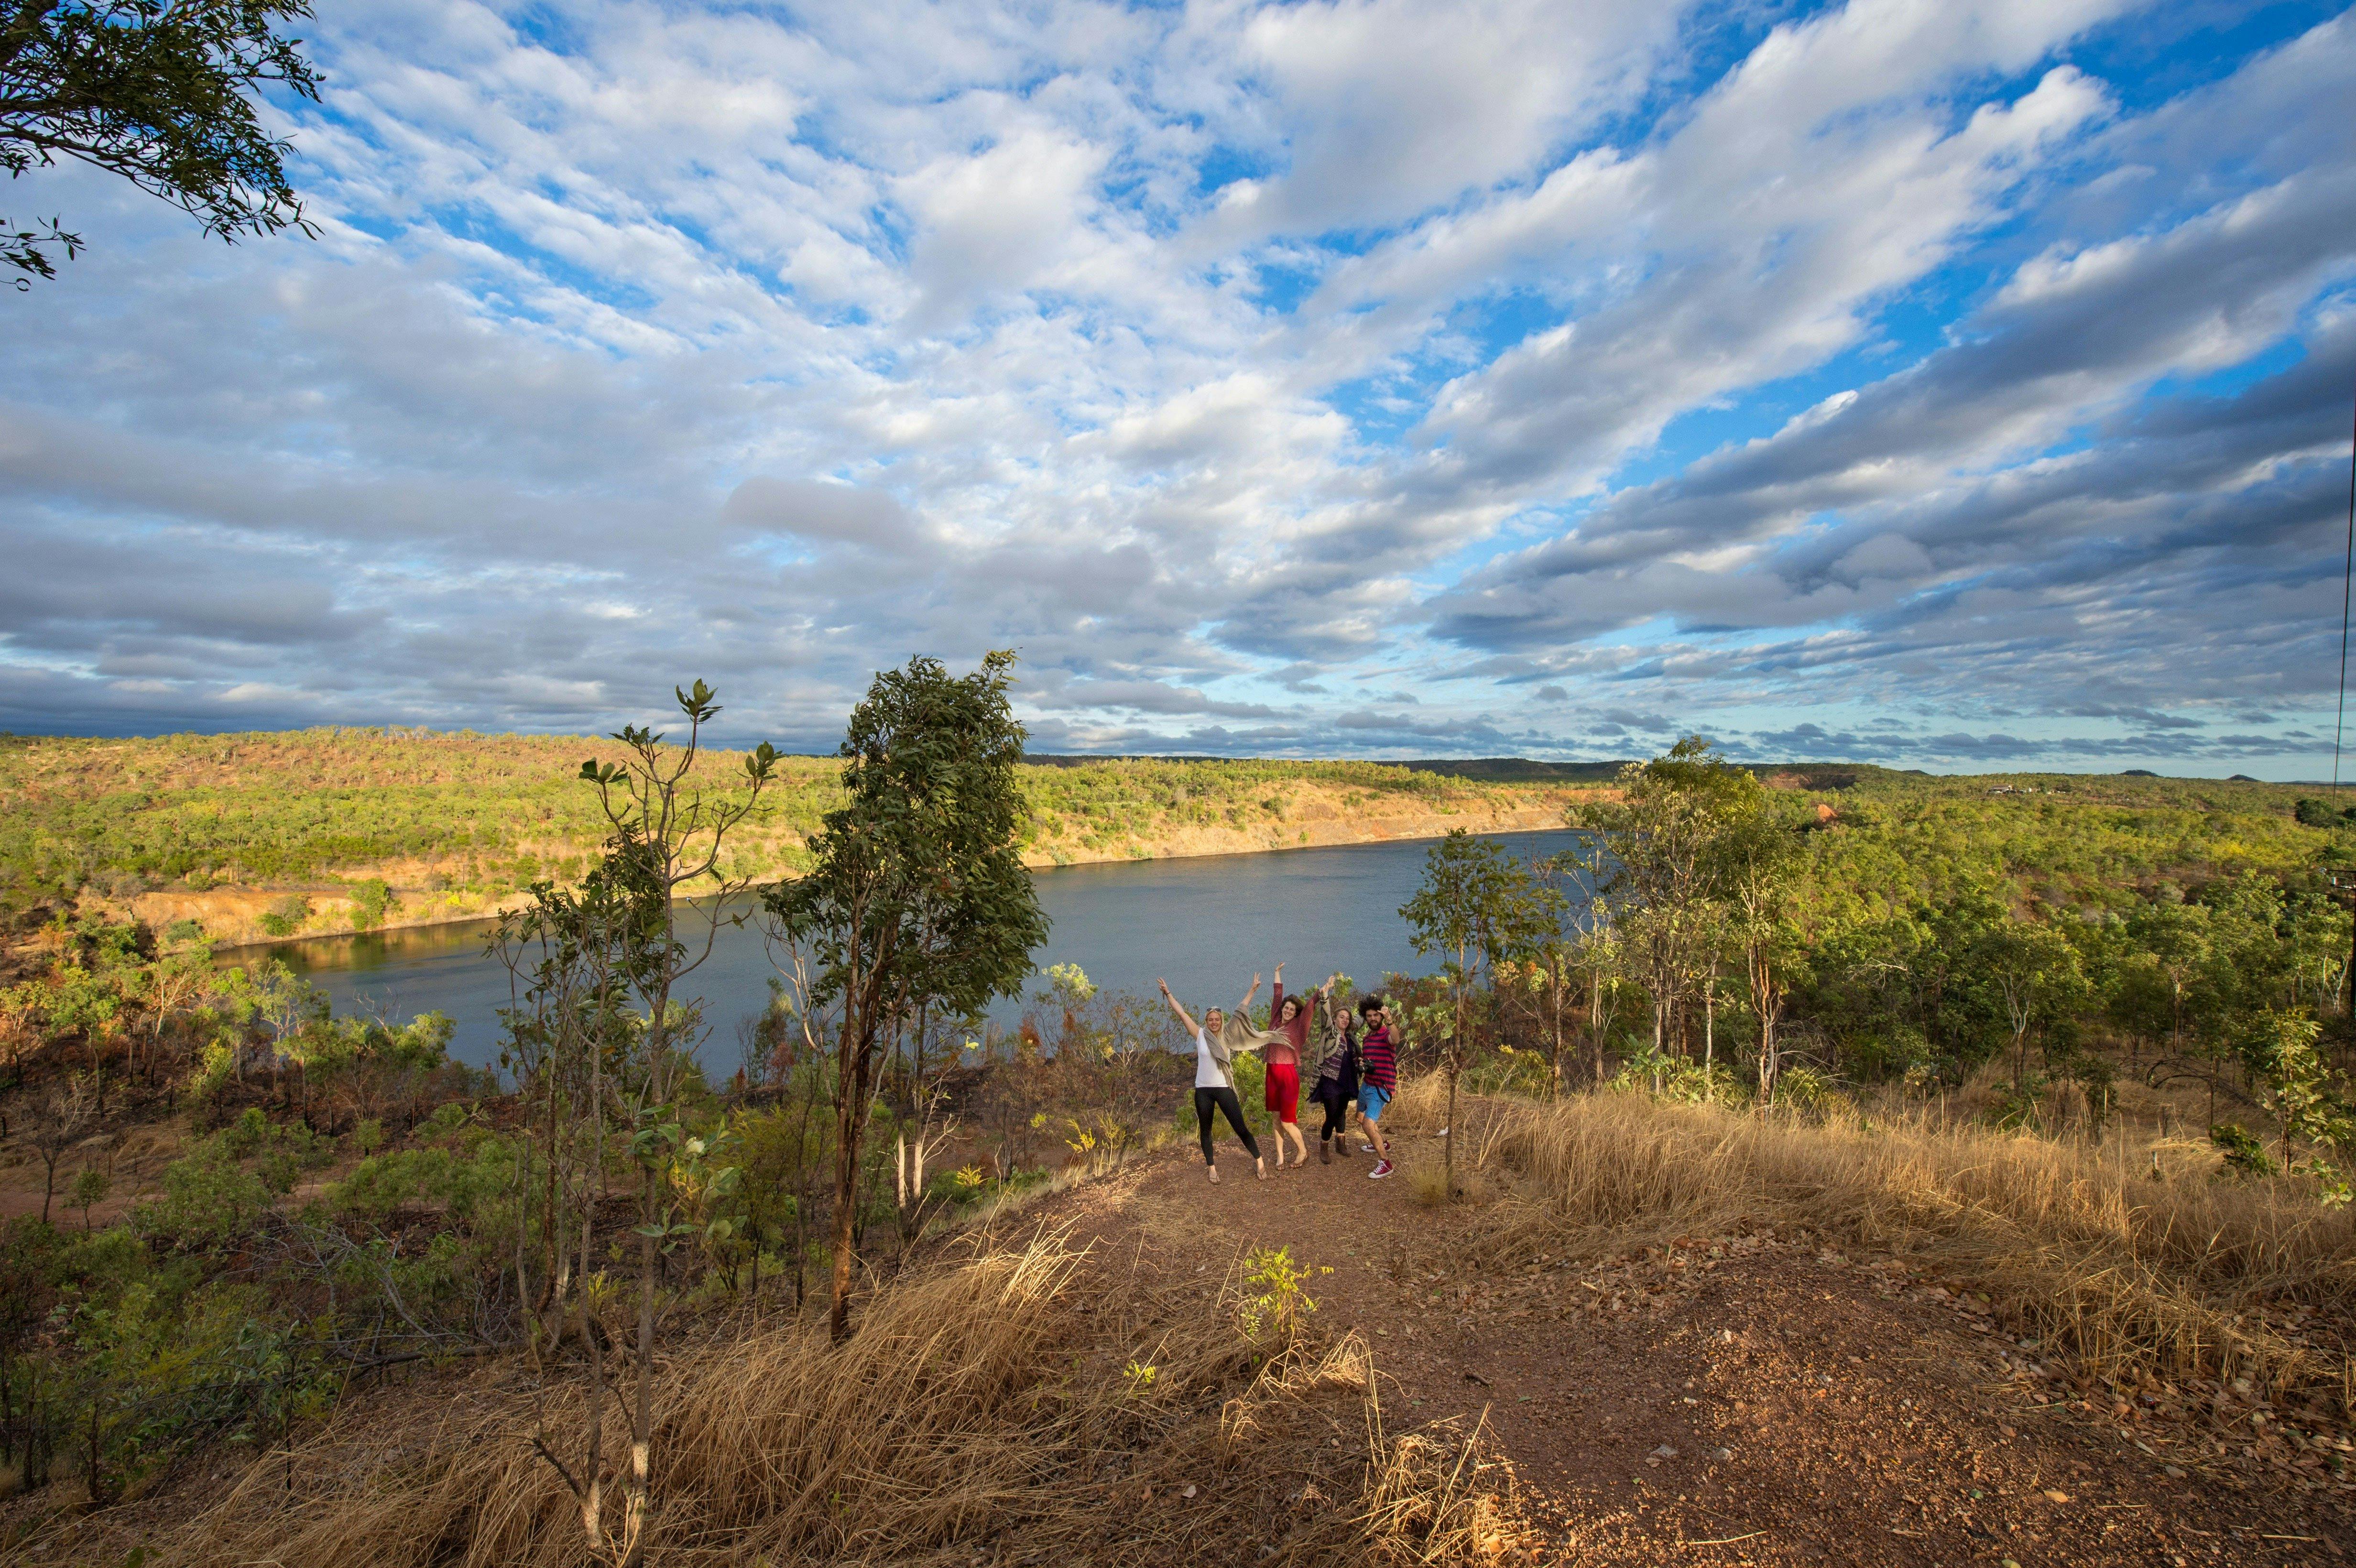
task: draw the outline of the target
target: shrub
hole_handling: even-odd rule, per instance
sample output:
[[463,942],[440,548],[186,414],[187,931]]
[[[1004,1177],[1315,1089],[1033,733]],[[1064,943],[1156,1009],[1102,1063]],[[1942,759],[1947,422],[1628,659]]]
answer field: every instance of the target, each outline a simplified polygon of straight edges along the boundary
[[2211,1142],[2222,1152],[2225,1167],[2248,1176],[2264,1177],[2274,1175],[2275,1167],[2259,1139],[2238,1124],[2222,1123],[2210,1128]]
[[141,1229],[155,1238],[185,1250],[208,1249],[221,1245],[242,1233],[252,1221],[270,1208],[273,1196],[262,1179],[246,1168],[229,1153],[221,1135],[201,1141],[188,1156],[167,1166],[163,1173],[164,1198],[140,1206],[137,1221]]
[[388,884],[381,879],[369,879],[356,884],[352,891],[352,923],[356,930],[370,930],[381,924],[390,910],[398,906],[399,900]]

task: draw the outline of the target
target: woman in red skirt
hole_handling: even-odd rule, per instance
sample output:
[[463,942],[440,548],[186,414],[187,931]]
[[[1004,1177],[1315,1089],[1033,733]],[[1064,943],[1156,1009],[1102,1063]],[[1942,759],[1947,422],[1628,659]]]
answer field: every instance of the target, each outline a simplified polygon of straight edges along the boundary
[[1301,1062],[1307,1059],[1312,1020],[1333,978],[1308,997],[1286,995],[1282,979],[1283,963],[1275,965],[1269,1028],[1270,1035],[1282,1037],[1283,1045],[1271,1040],[1265,1051],[1265,1104],[1278,1124],[1277,1167],[1282,1169],[1287,1137],[1295,1150],[1295,1166],[1305,1166],[1307,1159],[1305,1140],[1298,1124]]

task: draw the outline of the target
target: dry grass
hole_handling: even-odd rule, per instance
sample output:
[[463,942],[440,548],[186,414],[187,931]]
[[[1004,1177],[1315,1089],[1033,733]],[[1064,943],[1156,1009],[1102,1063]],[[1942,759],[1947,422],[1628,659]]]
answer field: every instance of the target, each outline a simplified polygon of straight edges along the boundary
[[[2244,1374],[2356,1406],[2356,1364],[2346,1351],[2295,1342],[2258,1323],[2254,1308],[2294,1302],[2343,1315],[2356,1282],[2356,1212],[2322,1210],[2303,1183],[2219,1180],[2176,1139],[2159,1149],[2164,1176],[2153,1179],[2152,1148],[2080,1145],[1916,1120],[1833,1120],[1823,1125],[1607,1093],[1547,1104],[1488,1100],[1464,1119],[1479,1127],[1459,1148],[1514,1182],[1516,1191],[1483,1217],[1484,1245],[1499,1253],[1569,1243],[1603,1250],[1755,1225],[1798,1225],[1923,1257],[1949,1275],[1991,1294],[2007,1315],[2072,1347],[2103,1376],[2155,1368],[2175,1375]],[[1403,1093],[1394,1117],[1403,1129],[1429,1123],[1443,1093],[1428,1080]]]
[[[798,1324],[722,1334],[676,1357],[661,1374],[653,1563],[989,1563],[1011,1557],[1167,1566],[1231,1561],[1243,1541],[1273,1545],[1279,1564],[1488,1562],[1514,1540],[1511,1477],[1474,1434],[1385,1434],[1376,1372],[1363,1342],[1254,1344],[1237,1328],[1233,1300],[1162,1299],[1138,1285],[1134,1270],[1043,1232],[1016,1246],[977,1242],[965,1258],[880,1294],[846,1346]],[[290,1568],[467,1568],[584,1562],[578,1509],[565,1483],[528,1445],[536,1426],[570,1460],[583,1424],[579,1379],[537,1389],[518,1377],[454,1413],[419,1456],[372,1474],[332,1427],[289,1465],[261,1463],[186,1543],[198,1560],[268,1562]],[[284,1475],[318,1478],[287,1494]]]

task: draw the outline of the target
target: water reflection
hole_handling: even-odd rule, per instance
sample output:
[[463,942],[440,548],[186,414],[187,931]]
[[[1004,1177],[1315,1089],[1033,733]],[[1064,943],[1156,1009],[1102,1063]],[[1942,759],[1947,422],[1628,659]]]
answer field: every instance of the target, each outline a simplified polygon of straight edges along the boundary
[[[1398,912],[1419,880],[1430,840],[1071,867],[1038,872],[1035,886],[1054,925],[1035,964],[1077,963],[1100,987],[1149,993],[1161,976],[1190,1005],[1231,1004],[1258,973],[1285,960],[1289,980],[1310,986],[1337,968],[1369,985],[1387,972],[1424,973],[1437,965],[1416,956]],[[453,1056],[478,1067],[496,1061],[501,1009],[511,1003],[510,977],[486,948],[491,921],[286,942],[266,948],[326,991],[339,1012],[363,1011],[399,1019],[437,1009],[456,1021]],[[725,924],[730,907],[709,959],[681,987],[704,1002],[707,1066],[727,1072],[735,1065],[734,1023],[766,1005],[770,964],[756,927]],[[1492,836],[1527,859],[1573,848],[1580,836],[1558,830]],[[1009,1004],[996,1014],[1002,1024],[1020,1018],[1021,1004]],[[250,959],[263,948],[224,953],[225,964]]]

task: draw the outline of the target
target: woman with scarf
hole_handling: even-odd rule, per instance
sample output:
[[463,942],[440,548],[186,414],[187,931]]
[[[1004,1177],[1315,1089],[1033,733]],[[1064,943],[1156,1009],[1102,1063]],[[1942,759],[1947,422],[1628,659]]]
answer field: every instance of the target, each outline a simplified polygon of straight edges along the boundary
[[1344,1158],[1352,1157],[1346,1126],[1347,1111],[1356,1103],[1360,1085],[1360,1069],[1355,1018],[1345,1000],[1335,998],[1332,1003],[1325,1036],[1326,1051],[1311,1097],[1323,1108],[1323,1119],[1321,1128],[1321,1163],[1330,1163],[1337,1147]]
[[1251,988],[1233,1017],[1215,1008],[1208,1009],[1201,1025],[1174,999],[1164,979],[1157,982],[1162,994],[1194,1040],[1197,1056],[1194,1101],[1203,1154],[1212,1183],[1219,1182],[1213,1141],[1213,1113],[1222,1113],[1255,1161],[1256,1176],[1264,1180],[1269,1173],[1256,1140],[1248,1125],[1232,1080],[1232,1062],[1236,1052],[1263,1051],[1270,1040],[1283,1038],[1251,1029],[1243,1019],[1244,1010],[1262,980],[1256,974]]

